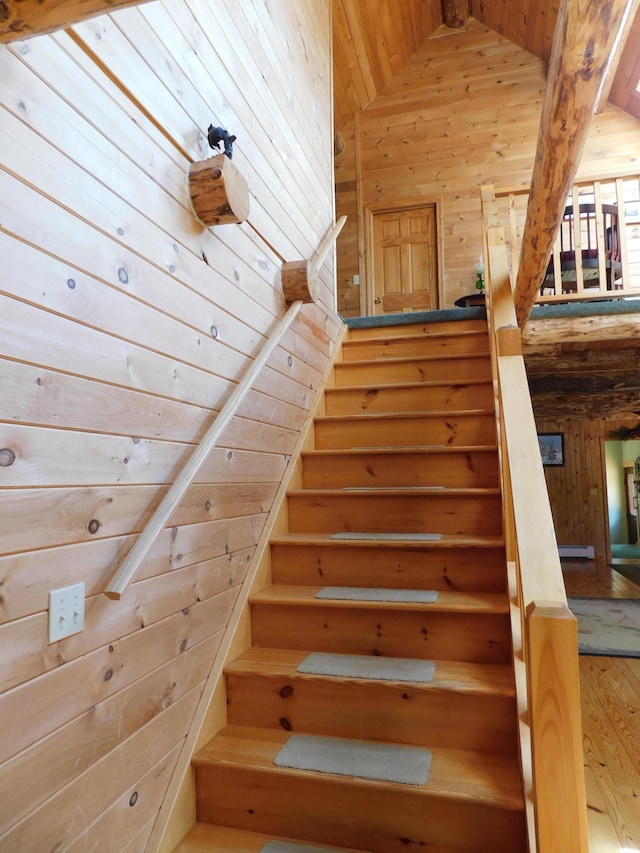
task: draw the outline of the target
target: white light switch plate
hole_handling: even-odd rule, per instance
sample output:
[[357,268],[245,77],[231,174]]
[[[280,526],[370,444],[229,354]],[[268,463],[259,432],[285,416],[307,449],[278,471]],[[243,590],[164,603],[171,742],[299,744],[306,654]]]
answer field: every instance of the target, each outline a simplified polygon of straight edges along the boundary
[[84,630],[84,605],[85,583],[79,583],[49,592],[49,644]]

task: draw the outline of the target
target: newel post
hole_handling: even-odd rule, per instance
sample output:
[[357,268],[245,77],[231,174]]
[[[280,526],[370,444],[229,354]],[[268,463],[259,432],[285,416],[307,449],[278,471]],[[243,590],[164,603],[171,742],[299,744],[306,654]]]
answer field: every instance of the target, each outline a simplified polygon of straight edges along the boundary
[[588,853],[588,840],[579,683],[577,622],[563,602],[532,602],[527,609],[525,633],[530,679],[529,707],[533,756],[534,782],[536,793],[536,826],[539,851],[562,851],[566,853]]
[[249,216],[249,193],[246,181],[228,157],[224,154],[218,154],[206,160],[192,163],[189,169],[189,191],[194,212],[199,221],[206,226],[244,222]]

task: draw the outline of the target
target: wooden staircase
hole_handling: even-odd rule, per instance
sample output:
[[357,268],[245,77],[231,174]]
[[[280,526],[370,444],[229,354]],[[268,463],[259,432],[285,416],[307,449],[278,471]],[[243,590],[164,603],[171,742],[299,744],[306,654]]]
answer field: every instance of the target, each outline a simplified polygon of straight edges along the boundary
[[[329,850],[438,853],[453,851],[526,851],[524,805],[517,747],[517,721],[492,389],[486,323],[472,321],[353,330],[344,344],[342,360],[335,366],[335,387],[326,389],[324,414],[315,421],[315,450],[303,455],[303,488],[288,495],[289,533],[271,540],[272,584],[251,596],[252,647],[226,667],[228,723],[196,756],[197,823],[176,849],[176,853],[201,851],[258,852],[273,838]],[[425,747],[433,754],[427,783],[414,785],[274,766],[274,757],[293,733]],[[435,677],[426,683],[302,674],[297,668],[310,652],[435,660]],[[326,586],[438,591],[435,603],[327,600],[315,597]],[[424,539],[416,534],[442,534],[440,539]]]

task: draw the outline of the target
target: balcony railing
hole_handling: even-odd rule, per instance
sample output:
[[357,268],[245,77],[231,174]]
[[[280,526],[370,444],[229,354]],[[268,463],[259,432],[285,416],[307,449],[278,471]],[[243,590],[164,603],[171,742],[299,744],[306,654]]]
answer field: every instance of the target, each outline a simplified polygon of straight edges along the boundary
[[[635,175],[576,183],[567,199],[561,225],[536,303],[544,303],[640,297],[640,175]],[[520,249],[529,193],[528,189],[508,190],[496,191],[496,201],[501,222],[504,226],[512,281],[517,277]]]

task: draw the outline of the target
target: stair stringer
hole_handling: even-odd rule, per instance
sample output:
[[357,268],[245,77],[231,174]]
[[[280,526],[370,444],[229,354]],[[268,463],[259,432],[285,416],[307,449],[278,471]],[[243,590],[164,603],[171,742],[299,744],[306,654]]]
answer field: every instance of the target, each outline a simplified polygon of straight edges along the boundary
[[348,328],[345,324],[331,351],[322,379],[319,383],[284,476],[280,484],[270,512],[258,542],[242,588],[231,615],[218,651],[215,657],[193,720],[146,848],[147,853],[170,853],[196,822],[195,772],[191,762],[196,752],[227,724],[226,695],[224,669],[228,662],[251,647],[249,599],[252,593],[264,586],[270,575],[270,541],[275,535],[288,531],[287,493],[302,484],[302,453],[315,445],[314,420],[324,413],[325,390],[334,386],[334,364],[341,359],[343,343],[348,334]]

